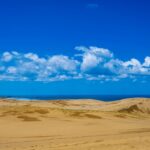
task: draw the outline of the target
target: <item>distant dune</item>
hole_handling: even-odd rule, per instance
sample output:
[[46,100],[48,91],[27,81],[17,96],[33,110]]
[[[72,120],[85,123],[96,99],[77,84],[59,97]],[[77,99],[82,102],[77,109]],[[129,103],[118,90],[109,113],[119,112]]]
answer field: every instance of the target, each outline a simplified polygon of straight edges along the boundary
[[16,100],[0,99],[0,150],[76,150],[80,149],[85,150],[132,150],[149,150],[150,144],[150,99],[142,98],[133,98],[129,99],[125,99],[117,101],[107,102],[89,99],[85,100],[61,100],[39,101],[24,101]]

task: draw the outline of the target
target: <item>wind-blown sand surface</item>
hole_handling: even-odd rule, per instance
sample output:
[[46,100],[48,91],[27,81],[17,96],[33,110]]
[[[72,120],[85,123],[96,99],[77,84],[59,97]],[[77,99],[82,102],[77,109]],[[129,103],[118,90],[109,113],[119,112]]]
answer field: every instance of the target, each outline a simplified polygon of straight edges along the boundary
[[107,102],[92,100],[68,100],[48,101],[21,101],[1,99],[0,102],[0,150],[150,150],[150,99],[138,98],[133,99],[128,99],[117,101],[111,102]]

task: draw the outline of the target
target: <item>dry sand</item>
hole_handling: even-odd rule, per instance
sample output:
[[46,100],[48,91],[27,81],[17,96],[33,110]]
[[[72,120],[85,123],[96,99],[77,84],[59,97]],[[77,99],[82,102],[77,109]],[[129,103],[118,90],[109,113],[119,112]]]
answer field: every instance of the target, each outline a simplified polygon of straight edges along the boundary
[[150,150],[150,99],[134,98],[136,99],[127,99],[119,101],[111,102],[107,102],[92,100],[78,100],[44,101],[21,101],[1,99],[0,102],[0,150]]

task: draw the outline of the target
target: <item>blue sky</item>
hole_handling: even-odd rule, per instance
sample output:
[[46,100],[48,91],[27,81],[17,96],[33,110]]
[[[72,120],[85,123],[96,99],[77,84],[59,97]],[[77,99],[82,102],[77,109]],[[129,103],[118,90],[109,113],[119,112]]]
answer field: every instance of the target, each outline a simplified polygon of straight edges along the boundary
[[149,94],[150,88],[149,82],[150,80],[150,46],[149,42],[150,36],[150,9],[149,11],[150,2],[146,0],[70,0],[20,0],[7,0],[1,1],[0,10],[0,17],[1,21],[0,26],[0,95],[32,95],[43,94],[47,95],[54,94],[62,95],[71,94]]

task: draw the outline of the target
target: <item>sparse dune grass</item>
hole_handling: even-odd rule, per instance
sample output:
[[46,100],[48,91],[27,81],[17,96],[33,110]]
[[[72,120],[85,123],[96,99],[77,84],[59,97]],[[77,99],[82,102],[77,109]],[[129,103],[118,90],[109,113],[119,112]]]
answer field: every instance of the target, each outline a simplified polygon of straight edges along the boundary
[[17,118],[22,119],[24,121],[40,121],[38,118],[24,115],[21,115],[17,116]]
[[82,118],[80,117],[85,118],[97,119],[101,119],[103,118],[99,116],[91,113],[92,112],[86,111],[73,111],[75,112],[71,112],[70,115],[72,117]]
[[91,114],[85,114],[85,117],[93,119],[102,119],[102,117],[97,115]]
[[137,105],[131,105],[130,107],[121,109],[121,110],[118,111],[121,112],[128,113],[139,112],[144,112],[140,109],[139,108]]
[[13,110],[9,110],[2,113],[5,115],[16,115],[18,112],[19,111]]
[[78,111],[74,112],[70,112],[70,116],[73,117],[83,117],[84,112]]
[[128,117],[124,114],[116,114],[113,116],[120,118],[126,118]]
[[46,109],[36,109],[33,111],[41,114],[46,114],[50,112]]

